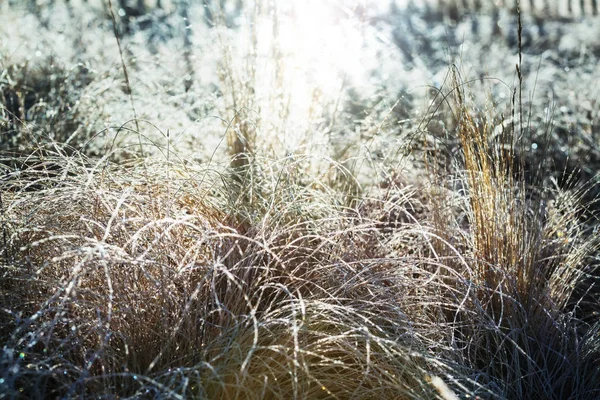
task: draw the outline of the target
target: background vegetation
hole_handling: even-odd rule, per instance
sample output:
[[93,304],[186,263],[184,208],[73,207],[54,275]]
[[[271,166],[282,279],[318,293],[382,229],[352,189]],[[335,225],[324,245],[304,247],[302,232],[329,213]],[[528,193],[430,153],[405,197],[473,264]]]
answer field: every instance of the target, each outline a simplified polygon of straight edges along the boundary
[[600,88],[600,22],[591,7],[544,9],[526,2],[520,15],[509,7],[468,7],[450,2],[272,1],[54,1],[0,2],[0,398],[368,398],[595,399],[600,397],[600,335],[598,207]]

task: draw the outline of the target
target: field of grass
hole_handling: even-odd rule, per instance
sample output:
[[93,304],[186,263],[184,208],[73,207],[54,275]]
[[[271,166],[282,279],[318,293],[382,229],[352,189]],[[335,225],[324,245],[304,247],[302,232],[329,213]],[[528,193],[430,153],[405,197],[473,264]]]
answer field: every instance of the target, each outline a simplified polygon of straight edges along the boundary
[[43,0],[0,3],[0,398],[313,399],[600,399],[600,244],[597,197],[600,193],[600,19],[596,16],[548,16],[543,21],[526,10],[520,16],[507,10],[448,13],[425,2],[374,0],[215,1]]

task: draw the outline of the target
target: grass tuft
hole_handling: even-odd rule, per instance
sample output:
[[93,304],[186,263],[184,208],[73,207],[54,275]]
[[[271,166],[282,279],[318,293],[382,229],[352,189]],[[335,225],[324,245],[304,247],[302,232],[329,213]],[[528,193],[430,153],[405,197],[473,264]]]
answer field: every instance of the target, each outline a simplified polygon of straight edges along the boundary
[[[432,11],[411,4],[407,18],[397,6],[384,11],[357,6],[327,9],[333,25],[362,45],[353,48],[365,71],[352,70],[332,46],[320,48],[315,66],[298,49],[286,47],[291,25],[300,30],[306,9],[281,3],[222,1],[199,6],[186,1],[115,2],[110,9],[91,1],[41,5],[34,14],[4,4],[2,20],[19,15],[33,36],[25,37],[1,24],[0,33],[11,40],[0,41],[0,135],[0,398],[63,398],[374,399],[597,399],[600,394],[600,325],[597,220],[595,163],[582,174],[569,166],[596,159],[589,144],[597,123],[592,104],[578,103],[552,121],[549,106],[524,97],[531,85],[525,34],[529,27],[518,18],[514,46],[499,39],[467,42],[465,57],[489,55],[491,67],[517,81],[511,86],[476,69],[477,80],[464,80],[456,66],[440,68],[439,23]],[[77,51],[36,48],[43,35],[64,35]],[[573,68],[584,72],[597,55],[564,50],[563,54]],[[568,124],[581,143],[565,148],[562,137]],[[446,34],[470,36],[459,18]],[[550,67],[543,61],[538,69],[564,77],[565,66]],[[88,26],[79,32],[58,26],[72,19]],[[518,61],[516,75],[512,61],[496,60],[496,51]],[[321,19],[315,2],[309,18]],[[434,85],[418,92],[415,81]],[[26,52],[9,46],[20,39]],[[447,36],[447,46],[454,52],[454,37]],[[572,100],[558,98],[559,109]]]

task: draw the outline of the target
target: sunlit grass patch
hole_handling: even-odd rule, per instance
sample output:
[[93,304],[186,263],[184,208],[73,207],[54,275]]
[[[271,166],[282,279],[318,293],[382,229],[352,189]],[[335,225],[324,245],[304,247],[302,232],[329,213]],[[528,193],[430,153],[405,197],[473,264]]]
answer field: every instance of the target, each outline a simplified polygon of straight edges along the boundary
[[[593,73],[580,78],[585,89],[559,98],[559,112],[553,122],[549,106],[525,95],[537,82],[520,48],[490,37],[454,46],[466,25],[464,19],[445,27],[422,8],[385,4],[370,8],[361,2],[212,2],[203,5],[174,0],[165,4],[112,1],[113,13],[95,3],[60,2],[26,18],[18,31],[2,26],[0,89],[3,97],[0,162],[0,392],[12,397],[251,398],[568,398],[597,399],[599,392],[598,249],[595,180],[581,180],[596,168],[591,144],[595,129]],[[562,78],[567,72],[559,59],[554,65],[540,61],[540,91],[547,97],[550,73]],[[448,64],[444,46],[463,53],[464,79]],[[44,34],[64,36],[73,48],[37,46]],[[586,173],[580,175],[562,161],[573,153],[575,166],[589,155]],[[595,56],[591,46],[574,68],[582,72]],[[58,28],[73,15],[84,29]],[[29,26],[32,32],[21,49],[14,49]],[[563,142],[570,125],[576,138]],[[2,18],[21,12],[11,6]],[[573,64],[572,51],[560,54]]]
[[[328,395],[368,397],[377,392],[407,395],[423,385],[424,361],[409,361],[421,352],[408,326],[396,325],[404,318],[399,304],[385,305],[367,293],[378,288],[382,267],[366,247],[347,252],[346,246],[361,242],[378,229],[368,219],[357,224],[347,219],[344,205],[335,203],[322,182],[313,189],[288,177],[299,172],[294,164],[283,163],[282,170],[266,171],[260,186],[245,189],[249,196],[239,207],[223,182],[233,178],[208,170],[194,170],[170,165],[122,166],[54,156],[46,159],[66,162],[64,169],[56,167],[53,173],[41,172],[35,163],[12,181],[3,197],[10,241],[5,248],[3,303],[6,307],[3,326],[7,340],[3,362],[13,391],[23,385],[31,395],[44,386],[49,393],[99,391],[106,394],[135,393],[138,384],[158,385],[152,390],[176,390],[211,397],[254,393],[255,389],[279,397],[294,390],[299,396]],[[196,376],[196,382],[185,387],[169,372],[174,368],[188,371],[180,379]],[[9,356],[13,350],[27,355],[28,370],[21,372],[20,359]],[[171,169],[171,180],[161,180],[161,168]],[[57,356],[65,360],[55,367],[46,364]],[[25,281],[30,290],[16,290]],[[345,385],[339,374],[348,374]],[[351,276],[362,270],[358,280]]]

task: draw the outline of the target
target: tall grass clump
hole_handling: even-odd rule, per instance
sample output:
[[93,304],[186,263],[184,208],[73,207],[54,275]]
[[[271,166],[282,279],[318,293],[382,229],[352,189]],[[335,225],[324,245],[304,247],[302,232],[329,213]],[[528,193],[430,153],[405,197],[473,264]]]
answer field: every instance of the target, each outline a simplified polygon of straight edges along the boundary
[[[475,369],[486,384],[499,389],[496,395],[505,398],[592,398],[598,395],[598,386],[597,319],[584,321],[581,315],[594,312],[589,308],[582,314],[580,306],[597,297],[589,280],[597,265],[598,238],[584,227],[588,221],[582,201],[584,190],[568,192],[559,189],[541,188],[526,183],[524,165],[517,155],[526,122],[515,123],[498,132],[496,126],[506,126],[503,122],[473,113],[464,89],[465,85],[454,71],[455,114],[457,119],[456,133],[461,153],[457,161],[462,168],[459,195],[466,220],[458,232],[447,232],[447,221],[453,217],[442,218],[438,215],[434,224],[440,231],[442,254],[450,260],[446,265],[462,277],[445,309],[445,315],[453,329],[451,344],[461,355],[462,361]],[[588,292],[582,295],[581,286],[586,286]]]

